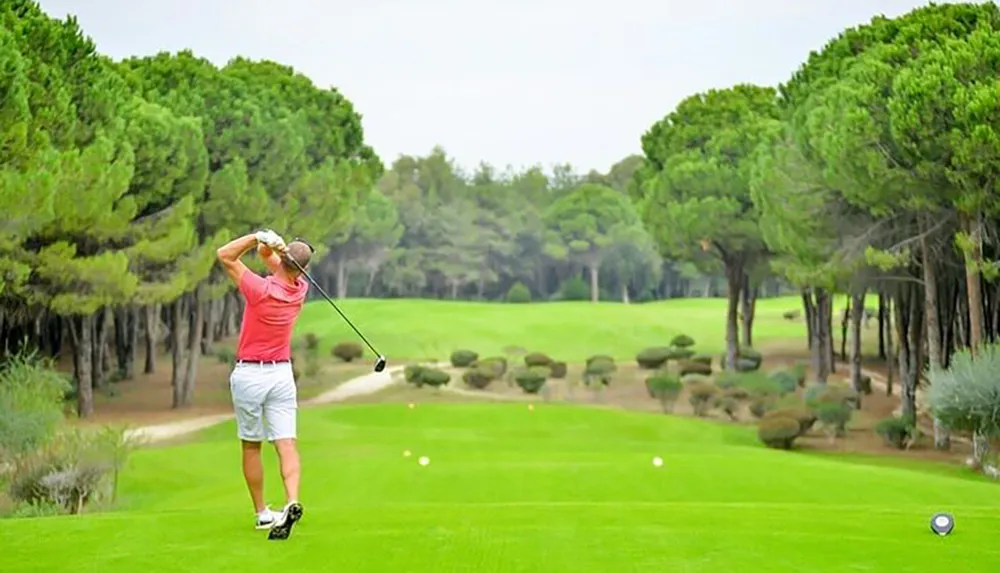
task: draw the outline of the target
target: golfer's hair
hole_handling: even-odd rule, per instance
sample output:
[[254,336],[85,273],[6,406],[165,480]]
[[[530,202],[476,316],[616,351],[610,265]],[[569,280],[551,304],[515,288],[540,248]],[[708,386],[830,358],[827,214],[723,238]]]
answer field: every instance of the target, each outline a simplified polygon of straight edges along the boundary
[[[300,241],[292,241],[288,246],[287,255],[295,260],[302,268],[308,268],[312,253],[312,250],[308,244]],[[283,259],[282,264],[287,271],[298,272],[298,270],[293,263]]]

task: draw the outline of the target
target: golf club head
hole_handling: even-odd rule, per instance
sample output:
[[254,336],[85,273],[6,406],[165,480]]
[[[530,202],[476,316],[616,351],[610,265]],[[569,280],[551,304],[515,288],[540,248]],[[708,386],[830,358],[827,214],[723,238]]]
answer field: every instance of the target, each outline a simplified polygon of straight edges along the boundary
[[374,372],[381,372],[385,369],[386,365],[386,359],[383,355],[379,355],[374,366]]

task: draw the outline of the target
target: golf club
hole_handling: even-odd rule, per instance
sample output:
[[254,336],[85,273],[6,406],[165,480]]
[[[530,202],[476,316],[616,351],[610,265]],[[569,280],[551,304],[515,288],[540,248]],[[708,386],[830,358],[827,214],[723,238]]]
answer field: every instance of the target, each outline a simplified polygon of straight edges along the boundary
[[299,262],[286,253],[284,257],[287,261],[291,262],[297,269],[309,282],[326,300],[336,311],[377,357],[374,367],[374,372],[382,372],[386,366],[386,358],[377,351],[374,347],[340,309],[332,299],[299,263]]

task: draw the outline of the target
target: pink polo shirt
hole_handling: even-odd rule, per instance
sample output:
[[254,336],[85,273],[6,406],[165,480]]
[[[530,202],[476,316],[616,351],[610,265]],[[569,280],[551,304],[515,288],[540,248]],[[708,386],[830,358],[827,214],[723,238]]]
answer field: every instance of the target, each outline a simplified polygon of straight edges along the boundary
[[279,361],[290,360],[290,347],[293,329],[304,302],[310,285],[300,276],[293,285],[273,275],[264,278],[248,270],[243,275],[238,287],[246,300],[236,357],[240,359],[252,361]]

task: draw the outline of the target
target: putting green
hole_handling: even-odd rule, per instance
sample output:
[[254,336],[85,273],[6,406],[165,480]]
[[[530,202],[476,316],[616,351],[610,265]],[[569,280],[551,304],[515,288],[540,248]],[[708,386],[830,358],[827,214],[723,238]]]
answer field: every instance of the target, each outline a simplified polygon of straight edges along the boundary
[[[337,305],[391,363],[407,359],[445,359],[457,348],[469,348],[483,355],[500,353],[505,347],[513,345],[532,351],[541,351],[565,361],[578,362],[593,354],[608,354],[621,359],[631,359],[644,347],[668,344],[674,335],[685,334],[696,339],[698,351],[714,353],[724,350],[726,301],[722,299],[677,299],[641,304],[566,302],[521,304],[415,299],[346,299]],[[801,308],[801,300],[797,296],[758,300],[754,328],[755,346],[781,344],[800,352],[806,352],[804,320],[788,321],[781,316],[784,312]],[[298,323],[297,334],[313,333],[320,338],[326,350],[341,341],[357,341],[357,337],[329,305],[321,300],[307,304]],[[877,327],[872,326],[864,342],[867,348],[877,344]]]
[[[6,521],[0,571],[217,573],[222,571],[481,572],[758,571],[774,572],[831,571],[998,571],[1000,551],[994,543],[1000,528],[1000,488],[957,467],[912,465],[906,469],[790,452],[771,451],[756,445],[751,429],[667,416],[543,404],[530,411],[523,404],[383,405],[342,406],[302,412],[305,517],[287,542],[268,542],[264,533],[255,530],[238,469],[238,451],[231,423],[209,430],[198,444],[138,451],[122,481],[122,510],[111,514]],[[942,509],[956,516],[956,532],[942,539],[929,532],[929,516]],[[269,467],[269,500],[280,503],[274,471]],[[426,468],[416,462],[424,454],[432,461]],[[663,457],[663,467],[653,467],[652,457]]]

